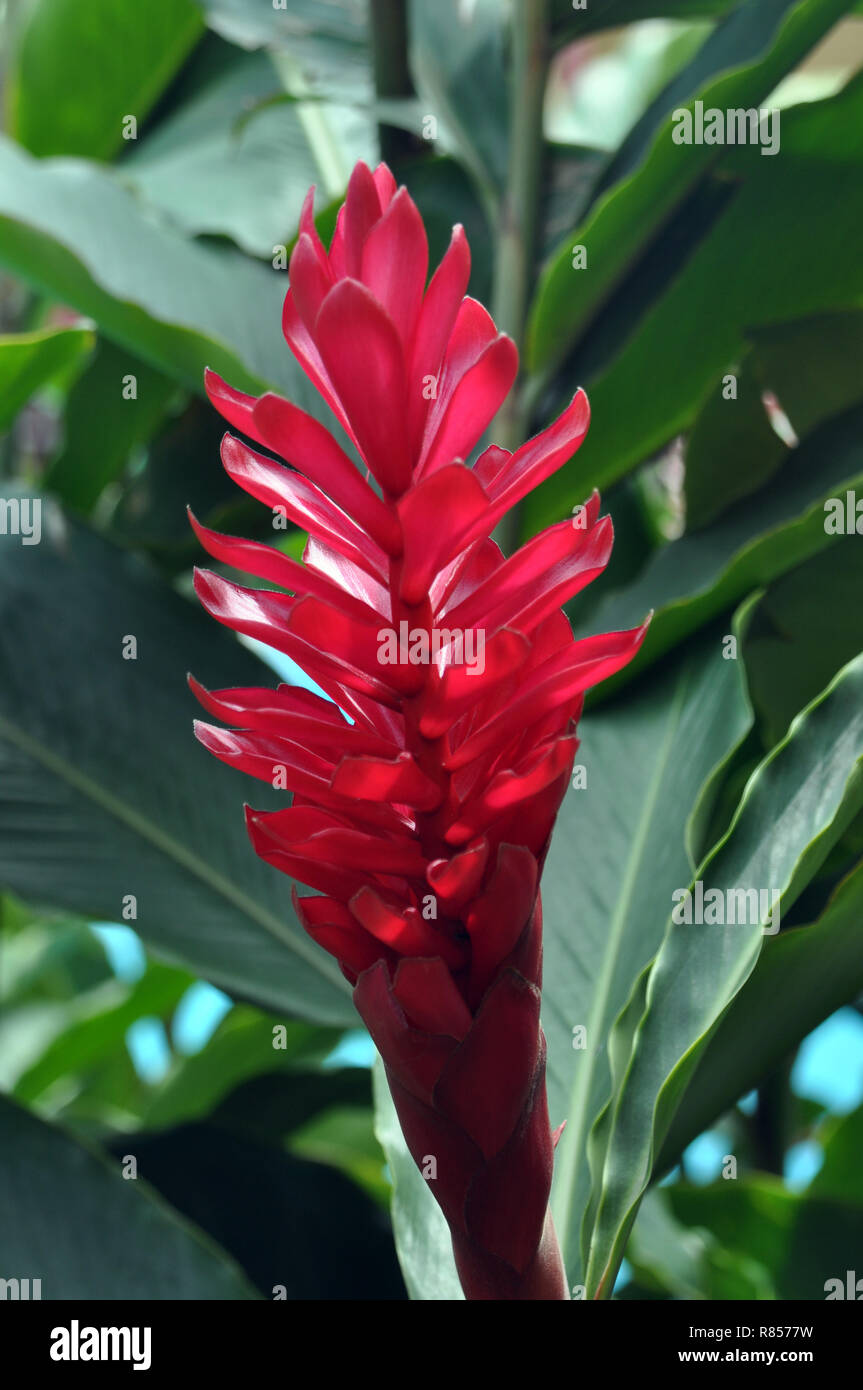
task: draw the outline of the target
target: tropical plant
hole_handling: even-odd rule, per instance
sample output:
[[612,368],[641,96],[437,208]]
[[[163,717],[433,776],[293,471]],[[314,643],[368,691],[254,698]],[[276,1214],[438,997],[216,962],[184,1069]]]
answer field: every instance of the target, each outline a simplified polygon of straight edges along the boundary
[[[0,137],[0,1279],[41,1280],[42,1298],[825,1298],[857,1263],[863,1231],[858,1151],[863,1097],[806,1094],[800,1068],[827,1019],[857,1028],[863,990],[863,23],[850,0],[11,0],[3,7],[5,136]],[[380,666],[369,688],[369,610],[385,586],[415,609],[455,580],[445,567],[484,563],[458,593],[465,632],[488,634],[478,686],[426,670],[425,719],[443,760],[422,765],[386,714],[416,697],[412,671]],[[512,952],[542,866],[547,1121],[540,1114],[542,1176],[507,1207],[487,1176],[506,1139],[540,1110],[531,1085],[543,1066],[533,973],[467,1065],[489,986],[513,987]],[[441,1085],[413,1133],[399,1075],[398,1017],[431,1034],[448,1013],[448,1043],[425,1078]],[[537,705],[527,632],[547,623],[569,683]],[[552,1285],[521,1282],[543,1232],[547,1185],[561,1256]],[[479,1151],[447,1169],[428,1114],[445,1107]],[[494,941],[472,982],[453,994],[474,925],[494,886],[486,935]],[[480,780],[472,811],[453,831],[454,802],[438,817],[441,777]],[[428,929],[416,877],[450,900],[449,933]],[[221,724],[202,739],[233,767],[208,756],[192,737],[193,690]],[[205,605],[243,634],[242,642],[199,611],[192,570],[209,550],[215,577],[197,582]],[[408,389],[394,366],[431,301]],[[466,291],[461,358],[440,368]],[[383,1061],[358,1026],[350,988],[366,978],[363,1014]],[[456,1269],[449,1229],[476,1208]],[[223,572],[258,573],[269,587],[253,597]],[[422,850],[404,831],[406,806],[425,818]],[[606,659],[573,684],[572,653]],[[822,1163],[793,1180],[802,1145]],[[293,896],[286,876],[333,901]]]

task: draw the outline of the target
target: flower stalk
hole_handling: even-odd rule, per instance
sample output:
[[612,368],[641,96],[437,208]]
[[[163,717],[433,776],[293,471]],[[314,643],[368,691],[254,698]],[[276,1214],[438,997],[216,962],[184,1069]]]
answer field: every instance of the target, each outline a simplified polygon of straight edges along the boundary
[[[511,26],[512,60],[508,175],[501,203],[494,281],[493,311],[495,320],[523,352],[527,314],[540,252],[539,234],[545,152],[543,112],[549,60],[547,0],[515,0]],[[494,438],[503,446],[514,449],[526,431],[528,411],[522,382],[518,381],[494,422]],[[507,554],[513,549],[517,540],[518,509],[513,509],[498,527],[495,538]]]

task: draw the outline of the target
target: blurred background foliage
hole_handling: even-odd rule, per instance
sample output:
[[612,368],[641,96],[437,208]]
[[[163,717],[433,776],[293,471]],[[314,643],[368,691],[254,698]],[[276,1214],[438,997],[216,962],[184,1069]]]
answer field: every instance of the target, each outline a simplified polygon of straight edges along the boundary
[[[0,1277],[43,1276],[43,1297],[405,1298],[450,1296],[446,1277],[411,1270],[411,1233],[426,1229],[382,1108],[375,1122],[370,1051],[335,966],[302,938],[284,880],[252,856],[239,807],[268,795],[208,757],[192,740],[185,670],[211,685],[268,683],[273,654],[244,650],[188,601],[197,548],[184,515],[302,552],[299,533],[273,533],[270,515],[236,492],[218,465],[221,423],[202,397],[205,364],[246,390],[279,389],[315,414],[326,413],[279,336],[285,268],[307,186],[316,183],[318,227],[328,236],[354,160],[386,158],[421,207],[436,260],[455,221],[465,224],[473,252],[472,290],[519,341],[523,375],[498,437],[534,433],[584,384],[594,421],[580,454],[523,505],[521,537],[566,517],[598,485],[618,535],[610,568],[571,613],[577,633],[628,626],[657,611],[640,659],[594,698],[585,728],[591,800],[568,794],[545,880],[552,1121],[571,1116],[555,1195],[573,1281],[580,1284],[579,1230],[592,1211],[587,1137],[616,1084],[604,1054],[615,1021],[663,938],[670,897],[732,826],[767,854],[782,805],[767,798],[758,826],[735,818],[746,781],[774,750],[801,761],[788,727],[863,650],[863,540],[824,528],[824,500],[863,492],[863,78],[863,7],[837,0],[593,0],[581,11],[560,0],[27,0],[1,0],[4,134],[0,139],[0,468],[3,498],[43,498],[41,544],[0,535]],[[628,1241],[615,1295],[622,1298],[816,1298],[863,1250],[863,932],[858,739],[837,814],[814,816],[794,853],[794,902],[732,1003],[718,994],[697,1062],[647,1160],[653,1183]],[[670,112],[699,98],[707,106],[781,108],[781,150],[674,145]],[[589,1018],[600,1063],[573,1094],[571,1028]],[[829,699],[812,725],[827,758],[851,723]],[[639,855],[603,864],[605,831]],[[721,642],[738,634],[738,661],[722,662]],[[655,762],[675,708],[673,751]],[[537,71],[526,47],[539,32],[544,58]],[[631,1221],[608,1237],[620,1256]],[[781,796],[806,798],[804,773]],[[140,1181],[120,1175],[130,1154]]]

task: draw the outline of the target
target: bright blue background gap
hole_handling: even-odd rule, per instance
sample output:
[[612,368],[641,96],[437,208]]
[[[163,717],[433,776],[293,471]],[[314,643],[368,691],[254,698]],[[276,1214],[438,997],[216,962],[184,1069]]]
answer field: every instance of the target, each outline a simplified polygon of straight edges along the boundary
[[207,982],[197,981],[184,994],[173,1016],[171,1027],[172,1042],[176,1050],[186,1055],[191,1055],[201,1050],[209,1040],[221,1021],[233,1006],[229,996]]
[[330,698],[289,656],[277,651],[256,639],[240,636],[240,641],[275,671],[282,681],[307,689],[326,699]]

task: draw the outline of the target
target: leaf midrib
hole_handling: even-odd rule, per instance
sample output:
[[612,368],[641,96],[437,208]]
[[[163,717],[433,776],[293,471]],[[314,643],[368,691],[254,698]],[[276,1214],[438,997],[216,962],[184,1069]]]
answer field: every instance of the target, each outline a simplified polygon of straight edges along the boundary
[[[669,714],[666,732],[658,749],[658,757],[647,795],[644,800],[621,890],[610,925],[600,975],[593,993],[593,1002],[587,1024],[587,1037],[592,1038],[598,1031],[607,1006],[617,949],[633,898],[638,872],[644,855],[648,832],[691,678],[691,672],[687,670],[680,681]],[[571,1242],[572,1205],[578,1161],[586,1131],[585,1123],[596,1063],[596,1053],[592,1045],[583,1060],[586,1065],[578,1067],[571,1094],[567,1126],[569,1137],[560,1171],[561,1206],[556,1216],[564,1261],[568,1259]]]
[[4,716],[0,715],[0,735],[72,788],[79,792],[129,828],[167,857],[199,879],[207,887],[233,905],[310,966],[328,982],[345,991],[344,983],[335,965],[311,943],[291,932],[275,914],[271,913],[203,860],[160,829],[156,824],[132,808],[21,729]]

